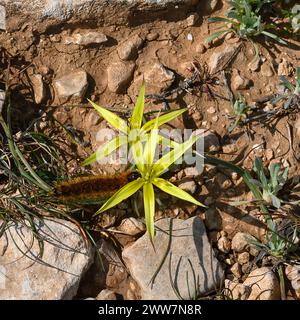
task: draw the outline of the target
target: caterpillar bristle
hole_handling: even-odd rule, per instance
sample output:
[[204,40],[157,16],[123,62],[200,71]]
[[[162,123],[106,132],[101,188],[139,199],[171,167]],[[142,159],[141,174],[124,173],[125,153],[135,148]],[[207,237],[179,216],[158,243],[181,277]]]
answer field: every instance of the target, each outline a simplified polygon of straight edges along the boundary
[[118,174],[112,175],[95,175],[79,177],[73,179],[60,182],[55,185],[53,193],[59,199],[64,202],[73,202],[85,200],[104,199],[109,197],[122,187],[129,182],[129,176],[131,173],[130,171],[126,171]]

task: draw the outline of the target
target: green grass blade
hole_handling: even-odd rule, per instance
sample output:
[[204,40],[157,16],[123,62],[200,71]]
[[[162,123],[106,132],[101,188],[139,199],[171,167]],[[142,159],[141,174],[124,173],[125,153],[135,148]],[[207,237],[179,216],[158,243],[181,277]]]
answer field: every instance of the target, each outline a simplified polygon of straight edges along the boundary
[[262,31],[261,33],[271,38],[284,45],[287,45],[288,43],[276,35],[272,33],[266,31]]
[[190,194],[174,185],[168,181],[164,179],[160,178],[156,178],[153,180],[153,184],[160,189],[165,192],[171,195],[186,201],[190,202],[199,206],[206,207],[202,203],[198,201],[193,197]]
[[227,30],[223,30],[216,32],[209,36],[205,39],[205,43],[208,43],[221,36],[222,35],[224,35],[234,30],[229,29]]
[[127,134],[129,133],[129,129],[127,125],[125,120],[122,119],[118,116],[112,112],[104,108],[99,106],[93,102],[89,100],[88,100],[97,112],[111,125],[118,130],[126,134]]
[[153,175],[158,176],[162,173],[168,168],[176,161],[189,149],[190,149],[200,136],[191,136],[189,140],[181,144],[180,144],[172,150],[160,158],[153,166]]
[[120,147],[128,142],[128,137],[123,135],[122,136],[118,136],[114,139],[108,142],[99,150],[98,150],[86,159],[82,164],[82,166],[90,165],[91,164],[102,159],[103,158],[107,156]]
[[140,129],[141,127],[143,116],[144,109],[145,91],[145,86],[144,81],[143,83],[140,90],[139,95],[132,114],[130,121],[131,129]]
[[[181,109],[169,112],[159,117],[158,118],[158,127],[174,119],[179,116],[186,111],[187,111],[187,108],[183,109]],[[146,132],[150,131],[154,127],[156,119],[152,119],[145,124],[143,125],[142,129]]]
[[96,215],[101,213],[115,206],[121,202],[128,198],[136,192],[143,186],[144,182],[143,178],[138,178],[138,179],[131,182],[130,182],[123,187],[119,190],[103,204],[103,206],[94,214]]
[[157,118],[153,128],[148,136],[147,142],[146,142],[144,150],[144,156],[143,154],[144,159],[144,163],[149,166],[152,165],[153,161],[154,161],[155,153],[157,145],[158,137],[158,116]]
[[131,150],[133,158],[134,164],[138,169],[141,174],[145,173],[144,172],[145,166],[143,154],[143,147],[141,141],[138,140],[131,144]]
[[143,186],[144,207],[145,213],[146,226],[149,237],[151,241],[151,243],[154,237],[154,224],[155,206],[155,202],[154,189],[152,183],[145,183]]

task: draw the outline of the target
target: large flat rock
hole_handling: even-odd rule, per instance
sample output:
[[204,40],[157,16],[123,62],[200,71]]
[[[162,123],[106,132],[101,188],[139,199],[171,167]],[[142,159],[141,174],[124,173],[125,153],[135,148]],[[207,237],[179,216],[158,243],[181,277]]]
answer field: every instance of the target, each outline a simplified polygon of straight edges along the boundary
[[[137,22],[138,16],[144,20],[150,17],[144,13],[152,10],[155,11],[155,17],[159,16],[159,11],[162,11],[162,16],[165,14],[164,9],[172,10],[170,17],[182,14],[183,8],[189,8],[199,2],[199,0],[128,0],[130,1],[116,0],[109,1],[103,0],[40,0],[36,1],[28,0],[0,0],[0,4],[6,8],[7,14],[7,21],[8,29],[13,29],[20,28],[24,23],[28,23],[29,16],[32,22],[38,23],[41,22],[46,26],[68,20],[75,22],[81,21],[87,23],[90,21],[97,21],[97,25],[109,25],[115,23],[119,25]],[[41,26],[36,25],[36,28],[42,27],[42,23]]]
[[0,239],[0,299],[15,300],[48,300],[71,299],[76,295],[80,279],[92,262],[93,258],[93,251],[91,245],[87,248],[81,235],[77,227],[71,223],[63,220],[56,219],[36,222],[36,226],[41,242],[34,238],[32,232],[26,227],[19,224],[11,224],[6,230]]
[[[173,219],[171,245],[163,264],[152,285],[150,283],[152,277],[158,268],[167,250],[169,242],[170,226],[171,219],[165,219],[159,220],[156,224],[156,235],[154,240],[155,252],[146,233],[132,245],[123,251],[123,258],[132,276],[137,282],[141,289],[142,299],[161,300],[178,299],[172,287],[170,279],[170,273],[174,283],[178,288],[180,295],[185,299],[189,299],[190,297],[187,281],[192,295],[196,284],[197,290],[202,295],[208,294],[218,288],[223,278],[223,270],[216,258],[207,237],[204,225],[201,219],[196,216],[187,220]],[[192,268],[194,269],[196,282],[194,280]]]

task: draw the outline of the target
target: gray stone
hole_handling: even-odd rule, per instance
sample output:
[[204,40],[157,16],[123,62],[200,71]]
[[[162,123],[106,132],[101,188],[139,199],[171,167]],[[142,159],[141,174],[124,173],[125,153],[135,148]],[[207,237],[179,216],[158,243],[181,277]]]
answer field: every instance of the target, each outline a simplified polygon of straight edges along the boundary
[[300,299],[300,266],[296,265],[287,265],[285,269],[285,272],[286,276],[291,282],[292,287],[295,291],[295,293],[298,299]]
[[154,242],[155,252],[153,249],[147,233],[130,246],[123,251],[123,258],[132,276],[140,287],[142,299],[154,299],[161,300],[178,299],[172,288],[169,276],[169,266],[171,269],[171,276],[181,295],[185,299],[189,298],[187,282],[187,271],[189,287],[193,289],[195,284],[193,279],[191,265],[194,270],[197,278],[199,276],[199,292],[204,295],[215,290],[221,283],[223,276],[223,271],[221,265],[217,260],[207,237],[204,225],[199,217],[194,217],[187,220],[173,219],[172,234],[170,249],[165,260],[154,281],[153,285],[149,284],[152,278],[159,266],[167,250],[169,239],[169,234],[171,219],[162,219],[156,222],[156,235],[153,241]]
[[232,239],[232,244],[231,246],[233,251],[238,252],[238,253],[243,252],[249,249],[252,245],[253,248],[255,245],[250,242],[258,241],[251,235],[246,233],[240,232],[238,232]]
[[33,89],[34,95],[34,99],[36,104],[41,104],[45,98],[46,94],[45,86],[44,85],[42,75],[38,74],[35,74],[31,76],[31,81]]
[[5,99],[5,91],[4,91],[0,89],[0,114],[2,111]]
[[143,232],[146,230],[145,225],[144,223],[132,217],[128,218],[123,219],[118,229],[119,230],[129,235],[130,235],[134,236]]
[[56,26],[63,21],[67,21],[70,25],[75,24],[82,23],[86,24],[86,21],[94,21],[99,25],[104,25],[108,26],[115,23],[118,25],[128,25],[134,14],[135,19],[145,18],[145,14],[149,15],[149,11],[155,12],[154,19],[158,17],[164,17],[166,13],[166,9],[170,9],[174,13],[184,19],[188,10],[192,8],[199,0],[147,0],[143,1],[135,0],[126,1],[120,0],[114,0],[110,1],[102,0],[41,0],[37,1],[27,0],[18,1],[14,0],[0,0],[1,4],[5,5],[7,13],[7,29],[12,30],[19,30],[20,26],[27,24],[29,20],[33,24],[37,30],[45,31],[50,26]]
[[212,131],[207,130],[204,134],[204,150],[206,151],[210,151],[210,152],[214,151],[218,151],[220,148],[220,143],[218,138],[216,134]]
[[214,52],[211,56],[208,62],[208,65],[210,69],[211,74],[220,70],[225,66],[237,49],[237,47],[240,45],[225,45],[222,49],[221,51]]
[[142,46],[144,42],[144,38],[143,40],[139,35],[134,35],[134,36],[125,42],[120,45],[117,49],[118,54],[120,59],[123,60],[128,60],[135,59],[137,55],[138,51]]
[[43,255],[39,256],[42,252],[37,239],[33,237],[32,231],[28,227],[18,224],[11,224],[6,230],[0,239],[0,276],[0,299],[15,300],[15,299],[28,300],[50,300],[71,299],[76,295],[81,277],[91,264],[93,259],[93,251],[91,246],[86,247],[85,242],[78,228],[73,224],[67,221],[58,219],[53,220],[35,221],[35,225],[40,238],[43,242]]
[[54,86],[58,97],[61,102],[65,102],[71,100],[69,99],[75,100],[79,100],[81,101],[85,94],[88,87],[87,73],[83,70],[77,70],[62,77],[58,79],[54,80]]
[[127,62],[118,61],[120,62],[115,62],[110,64],[107,69],[108,83],[108,87],[111,92],[118,93],[124,93],[132,80],[135,67],[135,64],[131,62]]
[[189,180],[191,181],[185,181],[179,184],[178,187],[187,192],[193,194],[195,193],[197,189],[197,185],[194,180]]
[[152,93],[161,93],[168,89],[171,85],[175,79],[175,74],[170,70],[160,63],[155,63],[150,69],[145,72],[144,76],[147,88],[148,91]]
[[0,5],[0,30],[6,30],[6,11],[4,6]]
[[280,287],[279,282],[276,276],[271,267],[264,267],[253,270],[248,276],[244,282],[243,285],[247,286],[251,288],[251,293],[248,298],[248,300],[279,300],[281,295],[280,294]]
[[205,12],[206,14],[210,14],[215,11],[219,2],[219,0],[207,0],[203,3],[205,3]]
[[243,284],[226,279],[225,282],[225,288],[224,293],[229,299],[238,300],[247,300],[251,292],[251,288],[248,286],[246,286]]
[[228,253],[231,249],[231,243],[229,239],[225,236],[221,236],[217,243],[218,249],[223,253]]
[[261,74],[264,76],[268,77],[272,77],[274,74],[273,70],[269,64],[265,63],[261,66]]
[[198,13],[192,13],[194,14],[190,14],[187,18],[185,22],[185,24],[187,27],[191,27],[197,25],[195,24],[199,21],[199,17]]
[[105,289],[103,290],[97,295],[96,300],[117,300],[116,294],[112,291],[108,289]]
[[248,89],[250,85],[250,81],[244,77],[242,76],[238,73],[237,73],[233,76],[232,81],[232,86],[233,90],[243,90]]
[[75,44],[79,45],[86,46],[94,44],[101,44],[107,42],[108,40],[107,36],[101,32],[89,31],[90,32],[82,33],[76,33],[70,36],[65,37],[63,42],[66,44]]

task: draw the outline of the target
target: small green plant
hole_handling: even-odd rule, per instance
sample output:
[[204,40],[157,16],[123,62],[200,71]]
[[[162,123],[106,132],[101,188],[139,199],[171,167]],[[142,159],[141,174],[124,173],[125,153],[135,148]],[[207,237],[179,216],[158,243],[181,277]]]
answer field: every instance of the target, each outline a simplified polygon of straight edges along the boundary
[[260,200],[262,200],[268,205],[272,205],[276,208],[280,208],[281,204],[281,200],[278,198],[278,194],[285,184],[287,180],[288,176],[288,166],[282,172],[280,163],[271,163],[269,166],[269,178],[267,178],[264,172],[263,162],[262,162],[261,158],[256,158],[253,169],[257,176],[259,180],[252,180],[259,188],[260,196]]
[[[154,119],[149,121],[142,126],[142,123],[144,111],[145,91],[145,85],[143,84],[140,90],[140,92],[131,117],[129,121],[129,125],[127,125],[126,121],[121,118],[112,112],[104,108],[97,105],[93,102],[89,101],[95,109],[109,124],[122,133],[112,140],[106,143],[102,148],[98,150],[83,162],[83,166],[89,165],[107,156],[122,146],[128,144],[134,151],[140,143],[145,142],[148,138],[150,130],[153,129],[156,120]],[[157,118],[158,127],[174,119],[186,111],[188,109],[180,109],[178,110],[172,111]],[[164,137],[158,135],[159,142],[165,141]],[[170,140],[167,144],[173,144]]]
[[300,6],[299,4],[295,4],[291,9],[287,10],[283,10],[283,14],[288,20],[291,27],[293,33],[295,34],[299,34],[300,30]]
[[154,126],[144,145],[140,142],[131,147],[134,159],[135,165],[141,177],[127,184],[118,191],[110,198],[103,205],[95,214],[99,214],[115,206],[135,193],[142,187],[143,191],[144,207],[147,231],[152,242],[154,235],[155,194],[154,193],[154,186],[171,195],[200,206],[204,206],[189,194],[166,180],[160,177],[165,171],[189,149],[190,149],[199,137],[194,136],[192,135],[189,140],[181,144],[177,144],[172,150],[161,157],[155,162],[154,161],[157,146],[158,136],[158,127],[159,117],[155,121]]
[[271,220],[268,223],[268,231],[266,234],[265,244],[258,241],[251,242],[258,247],[263,250],[268,254],[278,258],[282,258],[287,256],[291,252],[296,250],[299,247],[295,243],[296,238],[297,240],[298,231],[296,227],[293,227],[292,233],[287,237],[283,236],[280,231],[278,225],[275,221]]
[[246,104],[245,100],[241,97],[235,101],[233,105],[233,116],[232,116],[234,119],[232,123],[230,125],[228,129],[229,132],[232,132],[242,121],[246,119],[251,109],[251,107]]
[[236,34],[239,38],[250,40],[254,46],[257,56],[258,54],[258,49],[256,45],[254,45],[253,41],[256,37],[260,35],[264,35],[275,40],[280,43],[286,45],[287,43],[283,39],[267,30],[271,29],[275,27],[273,25],[267,24],[263,21],[260,13],[261,7],[265,4],[273,1],[262,1],[240,0],[233,0],[230,2],[231,6],[225,14],[226,17],[212,17],[207,20],[212,23],[221,22],[226,23],[221,27],[223,30],[214,33],[206,39],[206,42],[209,42],[219,37],[227,34],[232,32]]
[[285,109],[294,108],[299,108],[300,104],[300,67],[296,67],[296,81],[295,85],[293,84],[283,76],[278,77],[280,78],[280,83],[283,87],[285,91],[285,93],[281,94],[270,101],[273,105],[281,101],[285,102],[284,103],[283,105]]

